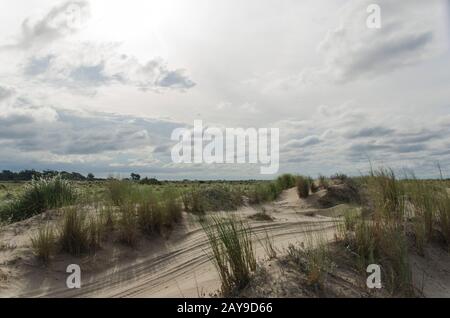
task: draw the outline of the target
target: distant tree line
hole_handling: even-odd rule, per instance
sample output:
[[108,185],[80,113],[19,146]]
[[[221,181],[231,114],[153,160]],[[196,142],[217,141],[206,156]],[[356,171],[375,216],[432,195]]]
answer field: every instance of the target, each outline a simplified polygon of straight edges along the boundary
[[[41,172],[34,170],[23,170],[18,172],[14,172],[9,170],[2,170],[0,173],[0,181],[29,181],[35,178],[51,178],[55,176],[60,175],[63,179],[75,181],[84,181],[103,180],[100,178],[96,178],[94,174],[90,173],[85,176],[80,173],[76,172],[71,172],[51,170],[45,170]],[[162,183],[154,178],[142,178],[139,174],[135,173],[131,173],[130,178],[125,178],[122,180],[131,180],[143,184],[154,185],[158,185]]]
[[49,170],[45,170],[41,172],[34,170],[23,170],[18,172],[14,172],[9,170],[4,170],[0,172],[0,181],[29,181],[35,178],[50,178],[59,175],[64,179],[68,180],[79,181],[90,181],[95,180],[95,176],[91,173],[86,176],[76,172],[72,172]]

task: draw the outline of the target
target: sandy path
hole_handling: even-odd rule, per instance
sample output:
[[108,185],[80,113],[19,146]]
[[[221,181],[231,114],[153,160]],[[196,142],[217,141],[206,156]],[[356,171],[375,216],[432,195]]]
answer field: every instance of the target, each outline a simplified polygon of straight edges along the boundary
[[[208,243],[204,232],[197,224],[186,219],[172,234],[168,240],[161,239],[145,242],[144,246],[135,251],[114,251],[108,254],[100,253],[95,260],[101,267],[92,265],[92,260],[86,263],[82,260],[65,256],[56,259],[51,269],[45,269],[24,261],[18,266],[16,279],[11,279],[6,288],[0,289],[0,296],[39,297],[196,297],[213,293],[221,286],[214,266],[207,256]],[[249,223],[255,236],[256,253],[259,259],[266,258],[264,250],[258,240],[267,230],[273,237],[275,246],[281,250],[290,243],[303,242],[307,232],[319,232],[331,240],[334,233],[333,219],[327,216],[327,210],[318,211],[314,209],[308,201],[299,200],[294,188],[284,192],[278,201],[264,205],[265,211],[276,219],[272,222],[253,221]],[[78,289],[67,289],[65,285],[66,274],[64,270],[69,263],[79,263],[82,270],[82,287]],[[243,216],[249,216],[257,212],[261,208],[245,206],[236,212]],[[116,257],[115,253],[121,256]]]

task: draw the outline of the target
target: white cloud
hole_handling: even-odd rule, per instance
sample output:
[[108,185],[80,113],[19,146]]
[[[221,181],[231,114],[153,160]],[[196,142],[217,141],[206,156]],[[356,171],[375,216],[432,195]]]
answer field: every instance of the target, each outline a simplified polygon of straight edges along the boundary
[[419,175],[434,175],[436,162],[440,161],[443,166],[450,164],[450,158],[441,151],[450,143],[450,130],[449,126],[428,125],[434,121],[432,117],[422,118],[414,120],[406,119],[400,114],[386,114],[380,113],[362,116],[356,109],[355,105],[350,103],[336,107],[337,111],[325,106],[319,107],[314,115],[308,120],[291,120],[274,123],[273,126],[280,127],[281,137],[281,150],[282,167],[289,170],[296,166],[302,173],[331,173],[338,171],[354,172],[359,170],[368,171],[370,159],[374,164],[391,166],[397,169],[408,167],[416,170]]
[[77,32],[81,22],[89,18],[89,2],[82,0],[75,1],[67,1],[61,4],[55,6],[48,11],[44,16],[35,18],[30,17],[25,19],[21,25],[21,31],[15,43],[5,44],[0,48],[7,49],[37,49],[48,45],[57,40]]
[[406,3],[398,1],[381,0],[377,2],[381,9],[381,29],[371,29],[367,27],[366,22],[369,14],[366,10],[373,1],[369,0],[349,0],[338,13],[340,21],[338,25],[328,30],[316,49],[322,60],[321,65],[304,67],[300,72],[268,81],[265,86],[269,89],[277,88],[288,89],[303,87],[309,85],[320,85],[327,82],[338,83],[345,83],[361,79],[369,79],[386,76],[400,69],[420,63],[445,53],[448,47],[447,42],[447,23],[445,23],[446,2],[442,0],[423,1],[417,0],[410,0]]
[[[383,0],[377,2],[381,9],[381,17],[382,25],[380,29],[369,29],[366,25],[368,14],[365,9],[373,2],[369,0],[361,1],[352,0],[344,10],[341,24],[335,29],[328,32],[325,38],[319,45],[319,52],[324,55],[326,74],[332,76],[335,80],[342,81],[353,80],[364,74],[371,76],[384,75],[395,70],[421,61],[442,52],[443,44],[438,42],[441,25],[438,23],[441,4],[435,1],[425,3],[416,1],[408,1],[409,9],[405,9],[404,3]],[[427,14],[422,13],[426,10]]]
[[[162,91],[167,90],[186,90],[195,86],[195,82],[187,75],[185,69],[170,69],[165,61],[160,58],[153,58],[142,64],[135,56],[121,53],[121,43],[80,41],[82,40],[70,36],[80,31],[79,25],[72,20],[88,21],[89,17],[89,1],[69,1],[52,8],[42,17],[33,22],[28,18],[23,21],[21,32],[16,43],[0,46],[0,50],[7,54],[19,50],[25,51],[24,60],[19,61],[20,68],[26,79],[30,79],[40,84],[49,84],[53,86],[75,89],[80,91],[87,90],[95,93],[95,89],[99,87],[113,84],[131,86],[144,90]],[[77,13],[73,13],[74,8]]]
[[178,89],[183,90],[191,88],[196,85],[185,73],[183,69],[170,70],[162,59],[155,59],[142,64],[134,57],[119,53],[120,44],[114,43],[103,44],[85,43],[78,43],[72,44],[66,43],[63,48],[57,47],[41,56],[31,56],[22,67],[25,75],[29,79],[59,87],[86,89],[90,90],[107,85],[128,85],[143,90],[151,90]]
[[[190,177],[213,176],[258,177],[258,169],[246,166],[179,166],[171,164],[169,135],[175,126],[192,124],[194,119],[202,119],[205,125],[222,127],[279,127],[282,135],[282,170],[312,174],[345,170],[353,174],[367,165],[367,156],[384,163],[418,168],[418,174],[432,174],[429,169],[438,160],[450,164],[449,145],[449,54],[443,50],[448,41],[440,24],[449,20],[441,17],[443,0],[378,1],[382,11],[382,29],[367,30],[366,23],[368,0],[324,1],[302,1],[250,0],[243,2],[224,0],[199,0],[195,8],[183,0],[163,1],[81,1],[81,27],[72,24],[69,3],[60,2],[52,6],[51,0],[42,0],[38,4],[25,0],[0,3],[0,65],[0,162],[5,169],[46,168],[105,172],[136,170],[170,176]],[[158,51],[153,33],[164,43],[164,49]]]

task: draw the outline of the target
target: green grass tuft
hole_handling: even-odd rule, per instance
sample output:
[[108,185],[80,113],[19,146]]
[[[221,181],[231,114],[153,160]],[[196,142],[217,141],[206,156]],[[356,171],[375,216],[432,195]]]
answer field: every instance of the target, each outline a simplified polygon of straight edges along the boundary
[[221,291],[223,296],[230,296],[246,287],[250,280],[251,274],[256,268],[256,260],[249,227],[241,220],[234,216],[230,216],[225,218],[214,216],[208,221],[202,223],[204,229],[207,235],[212,252],[211,257],[218,271],[221,281]]
[[77,197],[76,191],[70,182],[61,178],[60,175],[49,179],[41,179],[33,180],[20,195],[17,199],[3,206],[0,210],[0,219],[4,221],[14,222],[23,220],[46,211],[47,209],[58,208],[67,205],[72,204],[76,201]]
[[31,245],[34,253],[37,257],[39,259],[47,266],[50,262],[51,256],[55,249],[56,239],[53,228],[47,224],[39,229],[37,234],[31,238]]
[[310,188],[310,182],[308,178],[301,176],[297,176],[296,181],[297,192],[299,197],[302,198],[306,198],[309,196]]

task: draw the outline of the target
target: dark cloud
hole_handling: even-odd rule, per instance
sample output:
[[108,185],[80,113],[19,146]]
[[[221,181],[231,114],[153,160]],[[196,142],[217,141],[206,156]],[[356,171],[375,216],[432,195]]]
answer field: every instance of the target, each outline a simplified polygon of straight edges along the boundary
[[343,78],[347,79],[354,78],[366,73],[373,74],[384,74],[406,65],[410,63],[409,56],[419,56],[426,46],[432,41],[433,37],[432,32],[427,32],[420,34],[406,34],[400,39],[386,39],[383,44],[375,43],[367,43],[364,50],[358,54],[353,54],[352,59],[345,65],[345,69],[341,69]]
[[448,131],[443,130],[435,131],[423,130],[419,132],[414,132],[399,134],[392,141],[397,144],[414,143],[421,143],[430,141],[434,139],[439,139],[445,137],[447,137]]
[[129,150],[138,150],[147,147],[157,147],[161,144],[166,145],[170,139],[170,132],[179,125],[161,120],[147,120],[125,116],[101,114],[80,115],[72,112],[53,109],[57,115],[53,120],[47,121],[41,119],[37,116],[33,116],[33,111],[40,112],[39,108],[29,108],[25,114],[21,114],[19,110],[0,117],[0,142],[7,142],[10,146],[19,150],[26,156],[26,152],[41,151],[57,155],[94,155],[109,152],[117,152]]
[[427,149],[426,145],[422,144],[415,144],[411,145],[405,144],[407,145],[399,145],[395,147],[392,147],[393,152],[404,153],[418,152],[423,151]]
[[[5,128],[10,128],[13,126],[32,123],[35,119],[30,116],[25,114],[13,114],[9,115],[6,115],[0,116],[0,126],[1,126]],[[0,130],[0,131],[0,132],[4,130]]]
[[380,126],[375,126],[377,127],[363,128],[355,132],[351,132],[347,134],[347,137],[352,138],[376,137],[380,137],[388,135],[394,133],[395,131],[396,130]]
[[26,66],[24,71],[26,75],[33,76],[35,76],[46,72],[50,66],[51,61],[54,57],[54,56],[50,54],[43,57],[32,57],[28,62]]
[[381,7],[381,27],[377,29],[369,29],[366,25],[367,14],[366,9],[372,2],[368,0],[351,0],[346,5],[341,18],[341,23],[338,28],[329,31],[320,45],[319,50],[324,56],[326,66],[318,72],[331,77],[335,80],[347,82],[362,77],[369,78],[387,74],[405,66],[413,65],[437,54],[443,50],[443,46],[438,43],[439,39],[440,25],[436,22],[439,4],[434,2],[427,7],[428,3],[413,1],[406,11],[402,4],[387,0],[380,0],[376,3]]
[[70,73],[70,77],[75,81],[84,83],[86,85],[93,85],[91,84],[97,85],[106,83],[110,80],[103,74],[104,68],[104,63],[100,63],[96,65],[88,66],[82,65],[73,69]]
[[320,143],[321,141],[321,139],[317,136],[308,136],[298,140],[291,140],[286,143],[284,147],[285,148],[290,148],[288,149],[297,148],[301,148],[315,145]]
[[391,146],[387,145],[380,144],[366,143],[356,143],[358,144],[354,144],[349,147],[350,152],[355,153],[365,153],[382,150],[392,150]]
[[158,85],[158,86],[170,88],[179,88],[186,89],[195,86],[194,82],[184,75],[184,70],[177,70],[173,71],[166,72],[166,74],[159,80]]
[[10,88],[0,85],[0,102],[9,98],[14,95],[14,90]]
[[153,152],[156,153],[170,153],[171,149],[171,147],[174,145],[172,144],[168,144],[164,145],[159,145],[154,148]]

